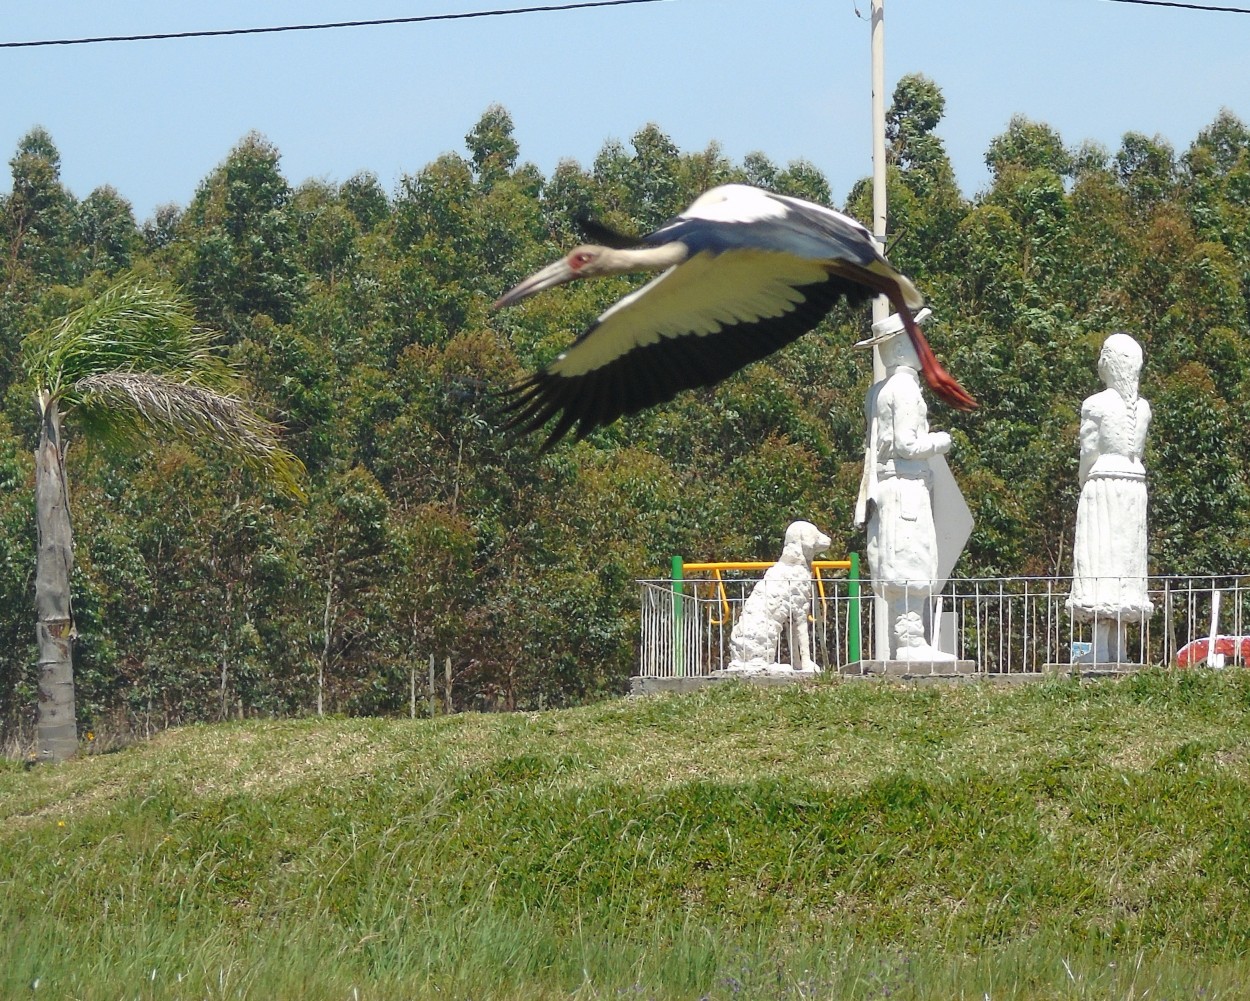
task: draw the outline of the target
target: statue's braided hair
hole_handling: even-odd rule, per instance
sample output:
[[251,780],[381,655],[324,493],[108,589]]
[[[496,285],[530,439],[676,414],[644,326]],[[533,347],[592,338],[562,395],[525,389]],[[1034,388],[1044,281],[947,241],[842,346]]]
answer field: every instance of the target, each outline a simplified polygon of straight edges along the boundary
[[1130,439],[1135,440],[1136,436],[1138,405],[1138,387],[1143,358],[1141,347],[1131,336],[1123,332],[1117,332],[1108,336],[1104,343],[1100,359],[1107,381],[1108,387],[1114,389],[1124,401],[1129,419]]

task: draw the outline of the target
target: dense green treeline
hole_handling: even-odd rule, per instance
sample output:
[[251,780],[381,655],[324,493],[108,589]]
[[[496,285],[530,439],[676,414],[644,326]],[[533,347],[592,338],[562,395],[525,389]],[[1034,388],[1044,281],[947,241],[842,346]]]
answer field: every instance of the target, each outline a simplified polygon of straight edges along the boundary
[[[89,299],[125,270],[176,282],[249,380],[258,408],[286,423],[288,444],[310,471],[306,503],[273,492],[226,458],[173,445],[156,456],[69,448],[77,554],[74,601],[79,711],[84,727],[124,721],[140,728],[233,715],[407,711],[413,667],[422,697],[429,656],[436,658],[440,698],[450,657],[453,707],[564,705],[622,689],[635,657],[637,578],[663,575],[672,552],[692,558],[772,557],[787,522],[805,516],[831,532],[839,551],[863,546],[849,522],[859,475],[868,357],[849,346],[865,332],[867,315],[844,310],[814,334],[709,392],[695,393],[542,456],[534,440],[504,435],[492,394],[554,356],[630,279],[577,284],[498,315],[488,309],[496,295],[576,242],[574,218],[587,213],[627,232],[650,229],[711,185],[735,179],[831,203],[827,182],[805,162],[782,168],[756,153],[734,164],[715,147],[684,154],[653,124],[624,144],[609,140],[589,167],[565,161],[548,177],[521,159],[507,111],[492,106],[466,136],[464,152],[445,154],[386,193],[372,174],[293,187],[281,172],[279,151],[260,135],[244,136],[182,207],[166,206],[140,224],[123,196],[106,186],[79,200],[62,186],[54,139],[35,127],[10,159],[13,193],[0,199],[0,375],[5,387],[0,425],[0,719],[10,733],[26,730],[34,712],[32,404],[17,363],[23,339]],[[967,416],[934,406],[933,421],[956,438],[952,464],[978,520],[959,573],[974,575],[1067,573],[1076,496],[1075,437],[1080,399],[1096,388],[1096,354],[1105,334],[1124,328],[1145,345],[1143,392],[1153,403],[1151,560],[1155,572],[1219,572],[1250,567],[1250,502],[1246,475],[1250,320],[1250,128],[1224,113],[1179,154],[1164,138],[1128,133],[1117,151],[1068,145],[1046,125],[1016,117],[986,152],[993,183],[972,199],[960,193],[938,134],[944,102],[935,84],[915,75],[899,82],[890,114],[892,260],[915,279],[936,312],[928,328],[938,354],[982,405]],[[865,182],[848,194],[846,209],[868,219],[871,195]]]

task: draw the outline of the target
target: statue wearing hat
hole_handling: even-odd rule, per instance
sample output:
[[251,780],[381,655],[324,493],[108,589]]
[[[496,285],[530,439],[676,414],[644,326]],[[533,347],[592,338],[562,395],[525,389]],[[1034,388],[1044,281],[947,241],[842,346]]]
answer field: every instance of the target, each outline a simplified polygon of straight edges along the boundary
[[[972,518],[943,458],[952,445],[949,433],[930,430],[919,376],[920,362],[896,314],[873,325],[873,337],[866,343],[877,344],[887,377],[872,386],[864,406],[867,423],[864,470],[855,515],[855,524],[867,527],[867,557],[878,605],[877,659],[927,662],[954,661],[954,654],[940,652],[931,640],[931,602],[934,594],[940,592],[971,530]],[[940,488],[954,517],[943,519],[943,532],[935,519],[935,488]],[[926,308],[915,317],[919,323],[931,314]]]

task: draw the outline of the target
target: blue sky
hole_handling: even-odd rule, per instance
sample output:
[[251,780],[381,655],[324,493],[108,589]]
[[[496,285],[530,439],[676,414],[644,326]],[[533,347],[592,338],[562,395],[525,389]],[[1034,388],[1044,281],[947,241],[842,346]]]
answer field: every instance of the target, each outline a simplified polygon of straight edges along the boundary
[[[670,0],[635,6],[406,25],[256,36],[0,50],[0,151],[7,163],[21,136],[38,123],[50,132],[62,155],[62,179],[79,198],[107,183],[132,202],[140,221],[164,202],[186,205],[197,185],[250,129],[265,134],[283,154],[282,169],[293,185],[310,178],[340,181],[363,169],[375,172],[387,190],[444,151],[464,151],[463,137],[490,103],[502,103],[512,114],[522,157],[548,172],[565,156],[588,165],[607,138],[627,140],[644,124],[655,121],[685,152],[718,141],[733,160],[758,149],[779,163],[805,157],[827,174],[839,203],[856,180],[870,173],[868,0]],[[1250,122],[1250,16],[1144,7],[1101,0],[886,0],[886,96],[900,75],[920,71],[940,84],[948,103],[940,130],[966,195],[987,184],[983,153],[1014,112],[1051,124],[1071,146],[1090,139],[1115,150],[1126,130],[1162,135],[1181,152],[1224,107]],[[0,14],[0,42],[428,15],[535,5],[534,0],[222,0],[207,5],[150,0],[43,0],[5,4]],[[0,168],[0,191],[9,189],[8,166]]]

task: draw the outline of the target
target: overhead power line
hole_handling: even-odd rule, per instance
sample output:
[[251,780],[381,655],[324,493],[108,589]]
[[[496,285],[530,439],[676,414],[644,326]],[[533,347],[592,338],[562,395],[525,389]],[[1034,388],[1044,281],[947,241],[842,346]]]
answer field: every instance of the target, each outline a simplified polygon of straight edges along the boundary
[[382,19],[262,27],[110,36],[13,42],[0,42],[0,48],[21,48],[178,39],[262,34],[432,22],[537,13],[570,11],[583,9],[666,2],[668,0],[585,0],[585,2],[506,9]]
[[1193,3],[1179,2],[1175,0],[1109,0],[1109,2],[1128,3],[1149,6],[1165,7],[1204,11],[1250,14],[1250,8],[1207,5]]

